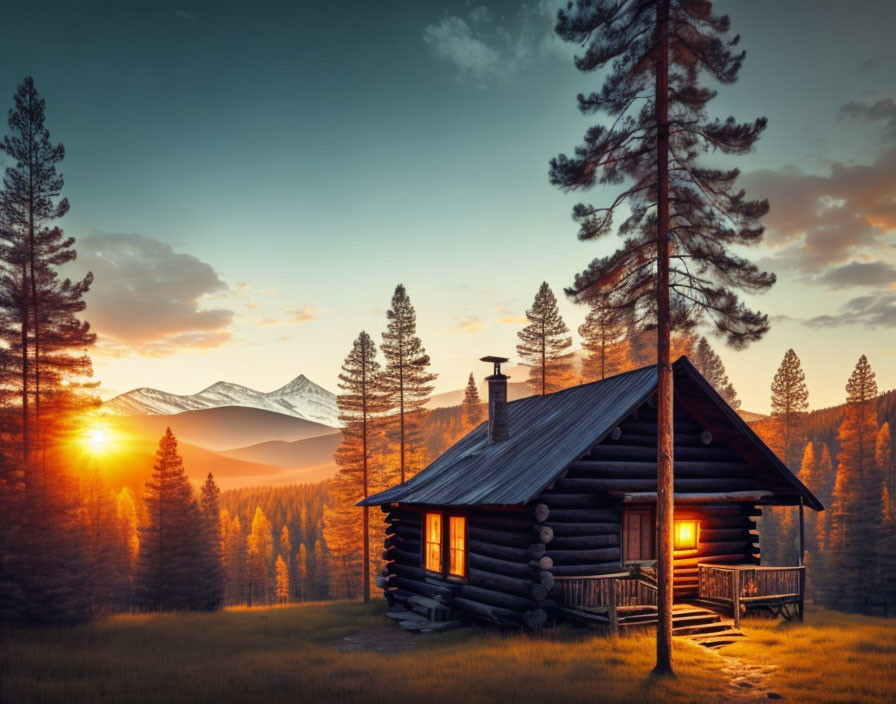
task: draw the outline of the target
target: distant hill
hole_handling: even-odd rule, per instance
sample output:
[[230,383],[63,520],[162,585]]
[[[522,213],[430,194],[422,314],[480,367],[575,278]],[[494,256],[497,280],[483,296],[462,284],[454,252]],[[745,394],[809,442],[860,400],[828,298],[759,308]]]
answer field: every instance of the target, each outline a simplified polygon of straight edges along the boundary
[[341,432],[327,435],[289,442],[281,441],[268,441],[245,447],[218,452],[223,456],[240,460],[261,463],[286,468],[298,468],[331,464],[335,473],[336,466],[333,460],[333,454],[341,442]]
[[270,392],[261,392],[236,384],[220,381],[193,395],[179,395],[151,388],[139,388],[120,395],[104,403],[102,407],[104,412],[115,415],[169,415],[198,410],[231,406],[264,410],[334,427],[339,427],[336,395],[307,379],[304,375],[300,375],[284,386]]
[[[432,396],[426,407],[427,409],[444,408],[460,405],[463,401],[465,389],[461,389],[437,394]],[[508,400],[513,401],[531,396],[532,392],[525,381],[519,382],[508,382]],[[483,381],[478,384],[478,389],[481,401],[484,403],[488,401],[488,383]]]
[[157,441],[169,426],[180,441],[212,450],[228,450],[273,440],[289,442],[339,433],[337,428],[287,415],[265,410],[232,406],[191,411],[168,415],[151,415],[107,416],[109,422],[121,431],[138,437],[153,438]]
[[764,414],[748,411],[739,408],[736,412],[745,422],[750,423],[761,421],[769,417]]

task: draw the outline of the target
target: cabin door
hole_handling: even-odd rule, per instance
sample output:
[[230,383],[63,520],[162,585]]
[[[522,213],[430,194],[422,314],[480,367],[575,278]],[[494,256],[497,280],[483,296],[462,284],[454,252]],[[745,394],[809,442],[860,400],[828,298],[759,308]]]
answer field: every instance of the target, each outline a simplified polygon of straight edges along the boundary
[[624,562],[654,560],[655,556],[654,546],[655,536],[654,512],[652,508],[625,508],[623,512],[622,541]]

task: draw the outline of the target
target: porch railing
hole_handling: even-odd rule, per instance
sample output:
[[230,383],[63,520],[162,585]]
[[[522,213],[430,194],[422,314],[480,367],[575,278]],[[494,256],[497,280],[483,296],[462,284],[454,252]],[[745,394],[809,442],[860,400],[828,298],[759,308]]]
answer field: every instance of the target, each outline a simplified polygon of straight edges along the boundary
[[619,618],[618,611],[622,607],[657,606],[657,588],[655,583],[643,575],[629,572],[621,572],[605,575],[566,577],[556,577],[555,582],[560,585],[562,592],[562,603],[566,608],[581,609],[606,614],[610,627],[618,633]]
[[805,566],[772,567],[745,565],[721,565],[700,563],[698,567],[699,598],[731,605],[734,616],[735,626],[739,626],[741,605],[749,606],[754,605],[774,607],[780,610],[791,604],[796,606],[799,619],[802,620],[805,589]]

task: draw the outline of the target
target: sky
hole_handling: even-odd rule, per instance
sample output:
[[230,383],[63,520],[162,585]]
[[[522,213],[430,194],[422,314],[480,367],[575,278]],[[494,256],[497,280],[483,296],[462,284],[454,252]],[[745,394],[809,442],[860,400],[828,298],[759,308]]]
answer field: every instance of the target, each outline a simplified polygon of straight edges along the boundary
[[[578,146],[587,127],[602,118],[579,115],[574,96],[600,87],[601,74],[579,74],[571,61],[578,47],[564,44],[551,32],[558,0],[495,3],[383,2],[33,2],[7,9],[0,53],[0,110],[11,105],[16,85],[29,74],[47,103],[47,128],[67,149],[62,168],[71,211],[59,224],[75,238],[79,257],[66,274],[96,276],[85,315],[100,337],[92,356],[103,399],[141,385],[192,394],[221,379],[271,391],[301,373],[334,392],[341,363],[361,329],[379,339],[395,284],[404,283],[417,312],[418,331],[438,376],[436,392],[461,388],[470,372],[488,374],[481,355],[515,356],[516,334],[542,280],[551,284],[573,336],[587,311],[565,299],[561,291],[594,258],[614,251],[618,237],[579,243],[569,210],[576,201],[607,202],[615,191],[597,189],[583,196],[562,194],[547,182],[548,161]],[[771,317],[771,332],[743,352],[712,339],[747,410],[768,411],[770,381],[787,348],[795,348],[806,373],[812,409],[842,403],[846,380],[860,355],[867,354],[882,390],[896,387],[896,47],[896,4],[884,2],[715,2],[717,11],[729,13],[747,55],[738,83],[721,88],[709,113],[746,120],[766,115],[769,126],[751,154],[724,162],[741,169],[748,194],[771,200],[765,242],[746,254],[779,277],[772,291],[747,301]]]

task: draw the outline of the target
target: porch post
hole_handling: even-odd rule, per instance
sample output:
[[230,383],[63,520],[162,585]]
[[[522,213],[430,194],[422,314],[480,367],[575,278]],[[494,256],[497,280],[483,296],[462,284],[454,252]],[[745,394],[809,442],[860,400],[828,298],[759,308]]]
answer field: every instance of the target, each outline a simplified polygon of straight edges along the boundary
[[800,496],[799,511],[799,555],[798,566],[804,566],[804,500],[802,496]]

